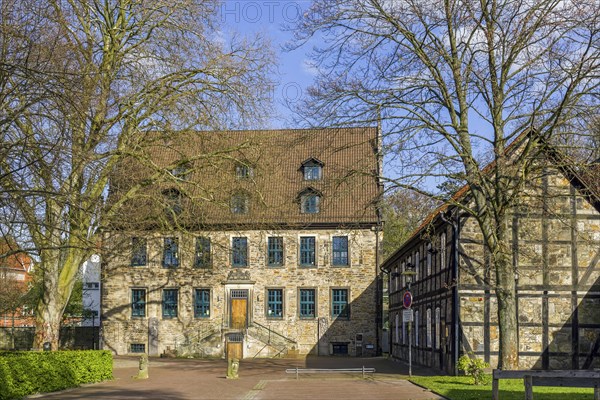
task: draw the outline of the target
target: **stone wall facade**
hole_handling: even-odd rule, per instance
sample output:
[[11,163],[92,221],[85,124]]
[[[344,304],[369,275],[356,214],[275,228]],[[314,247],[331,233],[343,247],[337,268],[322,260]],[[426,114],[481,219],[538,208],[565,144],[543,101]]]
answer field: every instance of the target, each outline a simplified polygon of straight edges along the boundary
[[[600,298],[600,267],[597,262],[600,257],[600,214],[581,192],[561,173],[553,168],[546,168],[540,177],[530,183],[518,210],[512,216],[514,262],[517,272],[519,351],[520,368],[549,369],[563,369],[598,368],[600,364],[597,353],[600,340],[600,314],[596,311]],[[460,319],[463,329],[462,352],[480,356],[494,366],[498,363],[499,340],[497,306],[494,290],[494,277],[485,261],[479,229],[473,219],[465,219],[461,226],[460,295]]]
[[[521,368],[562,369],[598,368],[600,364],[598,353],[600,346],[600,280],[600,214],[581,186],[554,167],[545,167],[538,178],[529,182],[511,218],[513,260],[516,272],[518,304],[519,362]],[[385,262],[383,268],[388,271],[390,292],[390,319],[392,356],[406,361],[408,354],[408,325],[402,322],[402,296],[408,287],[400,274],[410,262],[419,273],[411,286],[415,321],[412,325],[413,362],[456,373],[455,364],[459,355],[468,353],[482,358],[494,367],[498,365],[499,339],[497,304],[494,289],[494,272],[484,249],[481,232],[475,220],[464,214],[457,214],[455,209],[452,218],[458,230],[456,243],[452,225],[438,216]],[[459,267],[453,269],[455,259]]]
[[[103,338],[104,348],[112,350],[116,355],[144,350],[152,356],[171,351],[218,357],[224,357],[229,340],[233,341],[236,334],[242,333],[243,357],[265,357],[287,354],[315,354],[324,355],[346,351],[350,355],[375,356],[378,347],[376,320],[376,233],[369,228],[348,229],[322,228],[191,232],[183,234],[137,232],[113,233],[104,240],[110,244],[112,256],[105,257],[103,268],[102,304]],[[332,239],[339,236],[348,238],[349,266],[332,266]],[[208,268],[194,267],[196,237],[209,237],[211,244],[211,262]],[[269,237],[283,237],[284,264],[277,267],[267,266],[267,245]],[[300,237],[314,237],[316,246],[316,266],[299,266]],[[301,318],[299,314],[300,289],[314,289],[316,296],[316,315],[312,318]],[[248,246],[248,267],[232,267],[232,239],[246,237]],[[332,292],[336,289],[344,289],[348,295],[349,318],[334,317],[332,313]],[[178,267],[163,268],[164,238],[178,238]],[[145,265],[131,266],[132,237],[144,237],[147,244],[147,261]],[[280,289],[283,296],[283,312],[281,317],[270,316],[267,307],[268,289]],[[210,296],[209,315],[194,317],[195,289],[208,289]],[[177,289],[177,317],[163,317],[163,293],[170,289]],[[133,289],[143,289],[146,293],[144,316],[134,316],[132,310],[132,293]],[[245,325],[239,328],[239,305],[233,305],[233,300],[241,292],[245,298]]]

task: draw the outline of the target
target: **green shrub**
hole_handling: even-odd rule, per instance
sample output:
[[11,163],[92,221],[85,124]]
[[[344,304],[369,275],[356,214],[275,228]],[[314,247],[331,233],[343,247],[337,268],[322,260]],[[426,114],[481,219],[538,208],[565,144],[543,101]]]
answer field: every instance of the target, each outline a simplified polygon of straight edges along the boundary
[[84,383],[98,382],[112,378],[112,354],[108,351],[87,350],[83,351],[24,352],[8,352],[0,353],[0,400],[20,398],[33,393],[50,392],[78,386]]
[[485,369],[490,367],[490,365],[484,361],[478,358],[472,358],[467,355],[464,355],[459,358],[457,367],[460,370],[465,372],[465,374],[470,375],[474,381],[474,385],[482,385],[486,383],[487,377],[485,373]]

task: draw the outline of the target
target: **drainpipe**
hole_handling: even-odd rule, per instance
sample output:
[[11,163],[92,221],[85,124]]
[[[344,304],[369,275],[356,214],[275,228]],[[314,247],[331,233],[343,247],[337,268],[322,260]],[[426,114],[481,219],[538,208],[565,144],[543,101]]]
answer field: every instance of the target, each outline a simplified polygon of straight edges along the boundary
[[452,263],[452,274],[453,280],[452,291],[453,305],[452,309],[453,331],[453,347],[452,351],[453,355],[453,372],[454,376],[458,376],[458,369],[459,347],[460,343],[459,336],[460,329],[459,322],[459,307],[458,284],[459,246],[459,239],[458,235],[459,229],[459,219],[458,212],[455,213],[455,219],[450,214],[448,219],[443,212],[440,215],[443,221],[451,225],[453,238],[452,243],[453,256]]
[[375,334],[376,346],[376,356],[381,355],[380,341],[379,334],[383,335],[383,287],[382,274],[380,274],[380,243],[379,239],[381,223],[381,219],[378,211],[378,223],[375,228],[376,242],[375,262],[376,282],[375,300],[376,302]]

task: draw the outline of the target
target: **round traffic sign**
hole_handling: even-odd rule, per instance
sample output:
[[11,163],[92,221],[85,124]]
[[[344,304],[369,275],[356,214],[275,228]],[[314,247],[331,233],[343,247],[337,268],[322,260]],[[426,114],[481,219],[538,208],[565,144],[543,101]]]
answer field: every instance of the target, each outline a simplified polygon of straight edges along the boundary
[[403,296],[403,304],[406,309],[410,308],[412,304],[412,295],[410,291],[406,291]]

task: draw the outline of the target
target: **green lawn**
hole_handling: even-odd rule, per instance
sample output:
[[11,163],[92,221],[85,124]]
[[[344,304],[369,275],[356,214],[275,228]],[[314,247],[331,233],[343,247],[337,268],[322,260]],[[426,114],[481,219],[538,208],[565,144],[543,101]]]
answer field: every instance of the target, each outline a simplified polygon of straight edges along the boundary
[[[472,378],[464,376],[431,376],[427,377],[413,377],[409,380],[419,385],[430,389],[452,400],[470,400],[491,399],[491,376],[488,379],[490,384],[478,386],[472,385]],[[593,389],[568,388],[554,387],[534,387],[533,391],[535,400],[589,400],[593,399]],[[501,400],[524,400],[524,389],[523,380],[516,380],[500,380],[500,391],[499,396]]]

